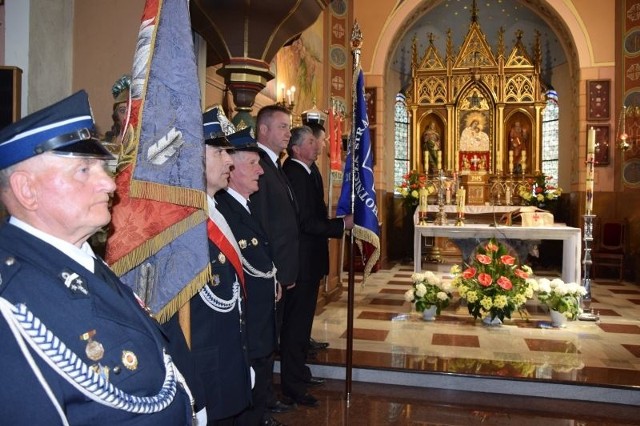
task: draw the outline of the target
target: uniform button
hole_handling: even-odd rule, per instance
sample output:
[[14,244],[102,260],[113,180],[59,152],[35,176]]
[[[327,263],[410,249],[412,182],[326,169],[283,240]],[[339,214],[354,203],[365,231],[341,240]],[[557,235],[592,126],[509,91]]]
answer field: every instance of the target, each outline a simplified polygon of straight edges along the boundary
[[115,366],[112,371],[113,373],[117,375],[118,373],[119,375],[121,371],[121,367],[119,366]]
[[4,263],[8,266],[12,266],[15,262],[15,258],[11,256],[6,258]]

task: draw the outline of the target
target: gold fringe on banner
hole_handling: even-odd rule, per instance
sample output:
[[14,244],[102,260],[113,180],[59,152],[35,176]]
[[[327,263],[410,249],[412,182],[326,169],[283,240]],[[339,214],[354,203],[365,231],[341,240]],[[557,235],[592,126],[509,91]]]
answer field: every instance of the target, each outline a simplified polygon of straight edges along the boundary
[[206,269],[197,274],[174,298],[157,313],[154,316],[161,324],[167,321],[186,303],[197,293],[211,280],[210,262]]
[[362,245],[362,241],[366,242],[374,246],[375,250],[366,261],[364,266],[362,286],[370,275],[374,265],[379,260],[381,251],[379,237],[375,233],[368,229],[359,225],[355,225],[352,230],[357,245],[364,260],[364,254]]
[[198,208],[207,210],[208,206],[207,202],[206,193],[200,190],[192,189],[161,184],[153,182],[132,179],[130,185],[130,197],[147,199]]
[[157,235],[141,244],[126,255],[109,266],[119,277],[130,271],[142,263],[142,262],[158,252],[169,243],[173,241],[180,235],[205,221],[208,216],[204,211],[198,210],[193,213],[181,221],[167,228]]

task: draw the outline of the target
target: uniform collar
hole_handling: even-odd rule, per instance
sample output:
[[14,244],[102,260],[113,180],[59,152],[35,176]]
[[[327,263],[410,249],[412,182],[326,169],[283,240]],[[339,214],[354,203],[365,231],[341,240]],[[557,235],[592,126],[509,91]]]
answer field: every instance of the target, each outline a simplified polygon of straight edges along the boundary
[[94,262],[95,254],[86,240],[80,248],[68,242],[46,233],[12,216],[9,220],[9,223],[52,246],[59,250],[84,267],[89,271],[94,272]]

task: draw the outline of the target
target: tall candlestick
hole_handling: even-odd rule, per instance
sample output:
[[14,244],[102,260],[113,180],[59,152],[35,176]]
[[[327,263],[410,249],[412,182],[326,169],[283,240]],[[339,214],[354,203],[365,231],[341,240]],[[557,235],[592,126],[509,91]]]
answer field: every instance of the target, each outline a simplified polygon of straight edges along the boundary
[[437,169],[440,170],[442,169],[442,153],[439,149],[437,152]]
[[594,178],[594,166],[595,144],[595,129],[591,126],[588,131],[588,144],[587,148],[586,171],[586,214],[589,215],[592,213],[593,207]]

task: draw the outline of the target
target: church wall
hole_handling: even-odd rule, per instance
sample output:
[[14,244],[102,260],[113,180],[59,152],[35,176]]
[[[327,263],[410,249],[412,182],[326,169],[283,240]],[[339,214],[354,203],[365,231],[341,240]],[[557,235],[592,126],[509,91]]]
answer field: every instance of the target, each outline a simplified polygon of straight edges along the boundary
[[74,53],[72,91],[84,89],[88,92],[94,115],[99,131],[103,133],[111,129],[113,101],[111,90],[113,83],[124,74],[131,74],[133,57],[145,0],[94,0],[90,1],[74,1],[73,47]]

